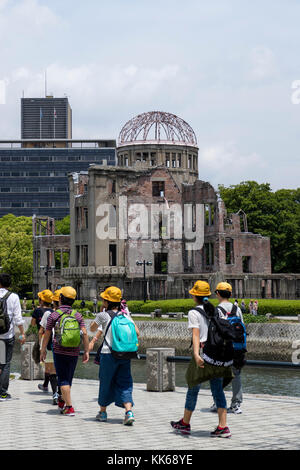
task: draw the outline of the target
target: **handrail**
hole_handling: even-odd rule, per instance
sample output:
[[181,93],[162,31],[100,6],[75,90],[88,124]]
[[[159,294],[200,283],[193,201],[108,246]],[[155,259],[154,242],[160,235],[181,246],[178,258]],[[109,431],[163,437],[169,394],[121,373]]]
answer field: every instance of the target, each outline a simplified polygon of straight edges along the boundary
[[[247,360],[245,366],[252,367],[278,368],[291,369],[300,371],[300,364],[295,364],[291,362],[271,361],[251,360]],[[172,363],[189,363],[192,357],[186,356],[167,356],[167,362]],[[147,357],[146,354],[139,354],[138,359],[142,360],[146,360]],[[95,352],[90,352],[90,357],[95,357],[97,353]],[[85,353],[81,352],[80,354],[82,355]]]

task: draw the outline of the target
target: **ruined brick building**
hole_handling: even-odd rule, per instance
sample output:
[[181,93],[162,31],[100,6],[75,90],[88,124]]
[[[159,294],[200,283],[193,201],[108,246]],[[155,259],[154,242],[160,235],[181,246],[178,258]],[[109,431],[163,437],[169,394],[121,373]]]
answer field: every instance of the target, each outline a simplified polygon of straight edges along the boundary
[[193,282],[198,279],[207,279],[214,289],[218,281],[226,279],[233,284],[235,297],[294,297],[299,286],[299,278],[281,283],[281,278],[271,274],[270,239],[248,232],[246,213],[227,214],[225,206],[219,195],[209,183],[199,179],[197,139],[191,127],[182,120],[171,114],[154,112],[138,116],[125,125],[120,135],[117,151],[117,166],[92,165],[87,172],[69,175],[71,224],[70,245],[70,262],[68,267],[61,266],[61,283],[72,284],[78,291],[80,298],[91,299],[109,284],[116,284],[124,290],[124,296],[129,299],[143,298],[143,291],[145,286],[143,268],[137,262],[148,262],[146,273],[148,296],[153,299],[186,297]]

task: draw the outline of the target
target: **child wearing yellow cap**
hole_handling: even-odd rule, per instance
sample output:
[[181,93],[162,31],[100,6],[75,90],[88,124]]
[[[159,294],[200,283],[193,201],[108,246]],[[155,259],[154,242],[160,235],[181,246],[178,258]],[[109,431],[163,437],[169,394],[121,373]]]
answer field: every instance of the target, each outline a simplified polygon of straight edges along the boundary
[[[188,328],[192,333],[193,359],[198,367],[201,369],[209,368],[209,363],[207,364],[201,356],[200,351],[201,347],[208,341],[209,323],[208,317],[213,317],[215,314],[215,309],[208,299],[211,294],[210,285],[205,281],[197,281],[191,290],[190,293],[195,303],[195,308],[191,309],[188,315]],[[231,434],[227,424],[227,405],[223,387],[223,378],[212,378],[210,381],[211,391],[218,409],[219,420],[219,424],[216,430],[211,433],[211,437],[230,438]],[[174,430],[184,435],[188,435],[192,432],[190,424],[193,413],[196,408],[198,396],[201,388],[201,384],[198,385],[189,387],[187,393],[184,414],[183,418],[179,422],[172,421],[171,425]]]

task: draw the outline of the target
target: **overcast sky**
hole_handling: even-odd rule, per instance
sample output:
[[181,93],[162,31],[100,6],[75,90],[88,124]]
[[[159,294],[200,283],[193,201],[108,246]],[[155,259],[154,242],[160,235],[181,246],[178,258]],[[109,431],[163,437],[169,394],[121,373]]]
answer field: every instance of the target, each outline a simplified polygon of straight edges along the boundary
[[[299,0],[135,0],[0,0],[0,79],[6,83],[6,104],[0,105],[0,138],[20,138],[20,99],[24,90],[25,97],[44,97],[44,70],[48,71],[48,91],[58,97],[68,94],[73,111],[73,138],[117,138],[122,127],[129,119],[142,112],[158,110],[174,113],[188,122],[195,129],[200,149],[200,178],[211,182],[216,186],[221,183],[228,185],[251,179],[271,183],[273,189],[299,187],[300,125],[300,104],[292,104],[292,84],[300,78],[300,4]],[[300,94],[294,96],[294,102],[298,101]]]

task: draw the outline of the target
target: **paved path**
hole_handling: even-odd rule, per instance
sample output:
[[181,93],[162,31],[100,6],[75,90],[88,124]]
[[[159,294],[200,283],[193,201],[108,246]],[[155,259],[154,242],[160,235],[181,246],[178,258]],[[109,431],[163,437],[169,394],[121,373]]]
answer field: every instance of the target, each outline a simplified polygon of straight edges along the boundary
[[264,395],[245,395],[244,415],[229,415],[229,423],[233,436],[231,440],[213,439],[208,436],[216,424],[216,415],[208,411],[211,401],[210,393],[204,389],[199,396],[198,409],[193,418],[193,431],[191,437],[184,437],[174,434],[169,425],[169,420],[181,418],[185,397],[185,389],[178,387],[176,392],[160,394],[146,392],[145,385],[135,385],[134,397],[136,402],[135,413],[137,422],[133,428],[122,427],[123,410],[112,406],[109,410],[109,423],[100,423],[95,421],[95,416],[98,410],[97,404],[98,382],[75,379],[73,389],[74,405],[78,413],[74,418],[61,416],[51,403],[51,395],[44,395],[37,391],[37,382],[26,382],[18,380],[11,381],[10,392],[15,397],[12,401],[0,403],[0,449],[36,450],[77,449],[140,450],[181,450],[224,449],[300,449],[299,433],[300,429],[300,398],[275,397]]

